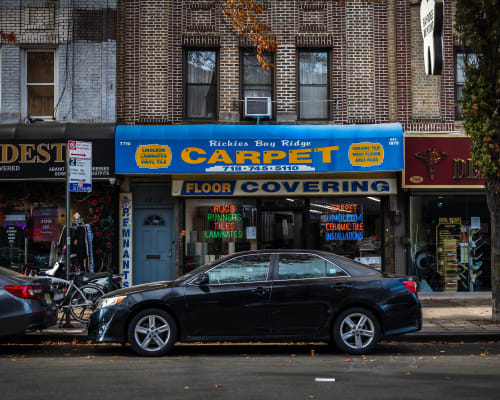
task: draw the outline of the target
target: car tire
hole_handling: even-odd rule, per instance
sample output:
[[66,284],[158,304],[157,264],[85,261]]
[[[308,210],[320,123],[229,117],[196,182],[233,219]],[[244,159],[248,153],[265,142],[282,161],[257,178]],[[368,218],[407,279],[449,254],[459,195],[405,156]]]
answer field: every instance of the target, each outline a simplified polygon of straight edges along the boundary
[[376,316],[370,310],[360,307],[355,307],[344,310],[340,313],[335,320],[332,333],[333,341],[338,350],[347,353],[355,355],[360,355],[368,353],[377,345],[380,337],[380,324]]
[[163,310],[155,308],[140,311],[131,321],[128,328],[128,338],[133,350],[138,354],[142,356],[161,356],[166,354],[172,350],[177,338],[177,327],[174,318],[167,312]]

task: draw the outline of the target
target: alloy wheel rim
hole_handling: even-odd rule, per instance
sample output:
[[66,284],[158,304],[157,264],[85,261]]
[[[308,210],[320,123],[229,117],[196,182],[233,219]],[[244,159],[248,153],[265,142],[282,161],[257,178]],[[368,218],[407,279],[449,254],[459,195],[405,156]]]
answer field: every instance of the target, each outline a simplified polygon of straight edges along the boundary
[[159,315],[150,314],[141,318],[135,326],[134,333],[135,340],[140,348],[146,351],[151,351],[151,352],[160,350],[166,346],[170,338],[170,327],[166,319]]
[[350,348],[358,350],[366,348],[373,342],[375,335],[375,326],[372,320],[366,315],[362,313],[353,313],[344,318],[340,326],[340,335],[344,344]]

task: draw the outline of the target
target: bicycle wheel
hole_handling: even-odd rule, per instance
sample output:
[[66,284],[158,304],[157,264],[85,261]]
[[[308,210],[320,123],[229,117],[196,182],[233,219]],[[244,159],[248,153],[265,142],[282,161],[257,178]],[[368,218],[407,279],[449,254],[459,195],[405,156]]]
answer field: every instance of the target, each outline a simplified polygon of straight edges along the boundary
[[100,297],[104,295],[104,291],[99,287],[95,285],[87,284],[79,287],[79,290],[73,288],[69,303],[69,310],[74,319],[82,323],[87,323],[91,314],[95,308]]

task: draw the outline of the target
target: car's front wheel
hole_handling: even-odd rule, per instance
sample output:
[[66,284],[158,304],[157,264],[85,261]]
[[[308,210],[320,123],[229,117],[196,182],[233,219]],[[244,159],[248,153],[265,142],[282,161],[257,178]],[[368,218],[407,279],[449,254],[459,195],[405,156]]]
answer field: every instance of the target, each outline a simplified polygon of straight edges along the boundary
[[177,336],[177,329],[175,321],[171,315],[165,311],[160,309],[147,309],[140,312],[132,319],[128,329],[128,338],[134,351],[138,354],[144,356],[162,356],[169,352],[174,346]]
[[378,342],[380,335],[380,324],[376,316],[370,311],[364,308],[358,307],[353,307],[345,310],[339,314],[334,323],[332,332],[333,340],[337,348],[341,351],[356,355],[366,354],[372,350]]

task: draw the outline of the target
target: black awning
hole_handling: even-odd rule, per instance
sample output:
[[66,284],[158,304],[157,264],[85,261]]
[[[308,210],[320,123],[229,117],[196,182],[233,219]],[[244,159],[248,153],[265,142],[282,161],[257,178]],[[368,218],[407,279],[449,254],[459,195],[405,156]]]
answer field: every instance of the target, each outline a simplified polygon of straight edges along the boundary
[[66,147],[68,140],[88,141],[93,143],[92,150],[93,179],[107,179],[114,176],[115,166],[115,124],[32,123],[28,125],[24,124],[0,125],[0,180],[65,179],[65,167]]
[[23,140],[30,139],[68,140],[72,139],[76,140],[95,139],[114,139],[115,131],[115,123],[99,124],[56,123],[47,122],[42,123],[22,124],[8,124],[4,125],[0,124],[0,141],[7,140]]

